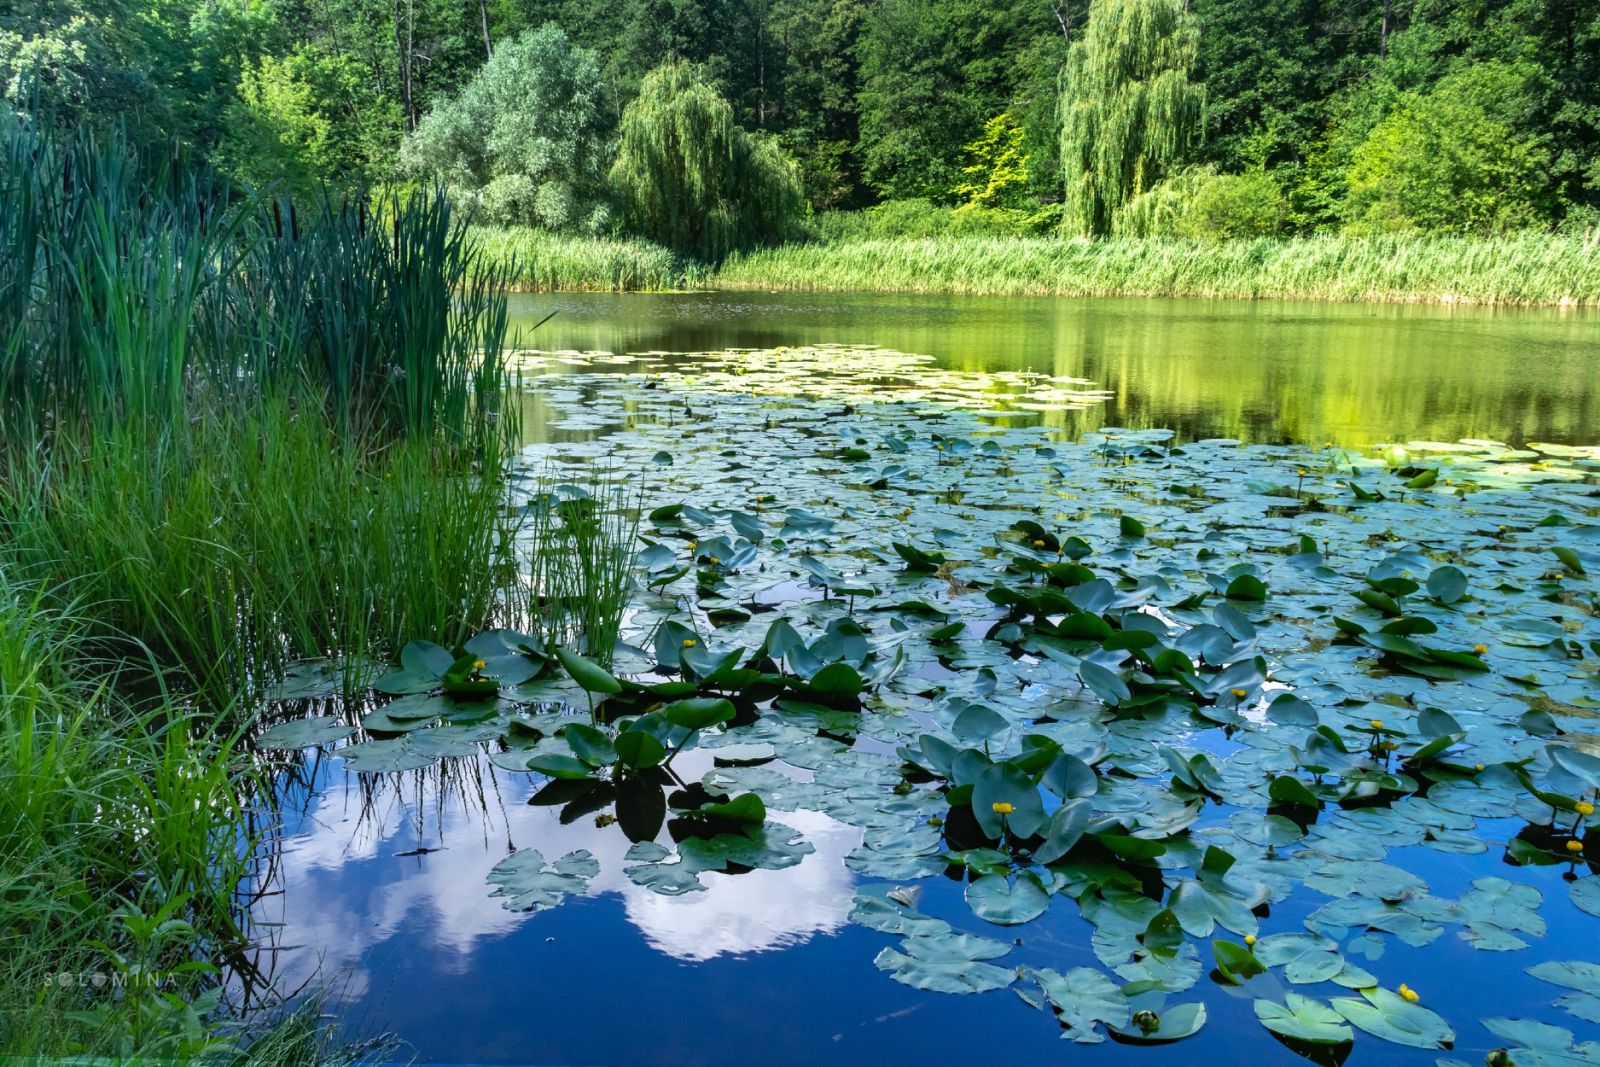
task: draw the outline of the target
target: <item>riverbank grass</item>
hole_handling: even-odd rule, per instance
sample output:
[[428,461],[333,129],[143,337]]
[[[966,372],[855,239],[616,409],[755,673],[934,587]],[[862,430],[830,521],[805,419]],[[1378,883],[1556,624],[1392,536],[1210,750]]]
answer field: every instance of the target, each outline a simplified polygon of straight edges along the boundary
[[526,230],[485,231],[488,255],[509,266],[515,287],[533,290],[656,290],[689,288],[1078,296],[1136,296],[1538,306],[1600,306],[1600,234],[1522,234],[1490,238],[1397,236],[1321,236],[1212,242],[1174,238],[1073,239],[1014,235],[961,235],[817,238],[736,254],[714,268],[676,262],[662,249],[637,241],[562,236]]

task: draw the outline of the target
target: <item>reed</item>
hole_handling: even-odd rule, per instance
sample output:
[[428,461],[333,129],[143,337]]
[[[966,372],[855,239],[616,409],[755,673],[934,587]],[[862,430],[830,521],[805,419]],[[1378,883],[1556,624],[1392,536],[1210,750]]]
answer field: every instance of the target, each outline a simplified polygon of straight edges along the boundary
[[1230,241],[1215,243],[1158,238],[1104,240],[1003,237],[944,237],[928,239],[884,239],[789,245],[732,256],[716,274],[715,285],[733,288],[1085,296],[1113,295],[1266,298],[1393,302],[1450,302],[1517,305],[1600,304],[1600,233],[1561,235],[1527,233],[1497,238],[1328,236]]
[[483,228],[476,232],[483,245],[486,263],[513,264],[508,277],[513,288],[534,291],[661,291],[694,287],[706,275],[705,269],[683,260],[665,248],[645,240],[558,234],[526,227]]

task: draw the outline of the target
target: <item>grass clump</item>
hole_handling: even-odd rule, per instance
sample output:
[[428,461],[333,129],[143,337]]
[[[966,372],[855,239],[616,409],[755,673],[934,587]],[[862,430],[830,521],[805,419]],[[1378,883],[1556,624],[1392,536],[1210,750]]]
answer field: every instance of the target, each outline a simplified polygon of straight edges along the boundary
[[503,402],[514,383],[502,358],[506,325],[503,268],[488,264],[441,190],[316,203],[304,210],[290,200],[233,203],[193,175],[143,172],[125,147],[83,135],[64,145],[23,127],[13,135],[0,179],[12,208],[0,216],[0,242],[14,253],[0,269],[0,526],[7,533],[3,558],[74,596],[102,642],[131,637],[149,650],[165,678],[200,692],[212,710],[253,699],[292,659],[340,655],[352,666],[418,635],[451,642],[494,621],[515,622],[523,596],[514,561],[518,517],[506,507],[509,470],[520,431],[516,406]]
[[482,241],[486,262],[511,265],[508,281],[514,289],[537,291],[654,291],[678,289],[694,286],[703,273],[702,268],[683,260],[664,247],[643,239],[592,237],[556,233],[529,227],[475,228],[475,234]]

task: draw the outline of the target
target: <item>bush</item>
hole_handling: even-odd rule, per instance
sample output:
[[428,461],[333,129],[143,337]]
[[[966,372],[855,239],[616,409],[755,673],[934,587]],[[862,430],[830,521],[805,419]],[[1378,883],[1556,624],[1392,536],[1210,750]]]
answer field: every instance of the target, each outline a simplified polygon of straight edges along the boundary
[[1273,179],[1261,171],[1238,175],[1214,175],[1198,185],[1186,207],[1179,224],[1179,234],[1195,238],[1217,240],[1271,236],[1280,231],[1285,213],[1285,200]]
[[1405,94],[1394,111],[1377,124],[1353,153],[1344,215],[1351,232],[1416,231],[1487,234],[1502,233],[1540,223],[1549,217],[1547,180],[1550,157],[1540,139],[1528,131],[1528,76],[1508,64],[1479,63],[1446,76],[1427,94]]
[[554,229],[591,228],[602,214],[609,130],[599,65],[593,52],[573,45],[561,27],[551,23],[498,46],[489,60],[458,95],[444,101],[428,114],[401,148],[402,165],[412,174],[442,179],[457,197],[475,205],[483,221],[499,224],[531,223]]
[[1113,234],[1133,238],[1177,236],[1200,240],[1219,240],[1272,236],[1280,231],[1285,213],[1285,201],[1275,182],[1263,172],[1236,175],[1217,174],[1210,166],[1185,170],[1128,202],[1115,218]]

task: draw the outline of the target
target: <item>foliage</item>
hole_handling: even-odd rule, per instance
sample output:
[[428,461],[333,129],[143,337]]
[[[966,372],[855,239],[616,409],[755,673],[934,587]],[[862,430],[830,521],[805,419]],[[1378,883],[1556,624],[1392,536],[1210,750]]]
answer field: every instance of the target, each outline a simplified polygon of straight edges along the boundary
[[1214,241],[1276,236],[1282,226],[1285,210],[1284,198],[1271,178],[1259,171],[1238,175],[1218,174],[1208,167],[1185,170],[1129,201],[1115,219],[1113,231],[1119,237],[1177,236]]
[[506,315],[497,269],[483,266],[442,196],[419,193],[382,202],[382,222],[361,202],[302,212],[288,199],[220,215],[198,182],[147,181],[117,141],[103,146],[84,134],[66,147],[25,128],[7,146],[8,211],[0,223],[13,282],[1,311],[0,409],[5,412],[0,510],[8,532],[6,557],[66,588],[75,579],[91,593],[99,640],[132,637],[219,710],[259,689],[292,658],[383,646],[425,627],[442,635],[516,610],[509,560],[518,521],[504,511],[504,485],[518,417],[500,404],[510,378],[501,357]]
[[1188,78],[1197,52],[1198,28],[1178,0],[1113,0],[1093,6],[1085,33],[1069,54],[1062,85],[1062,162],[1066,186],[1067,226],[1077,233],[1108,234],[1117,211],[1132,198],[1149,189],[1170,171],[1197,139],[1205,93]]
[[737,249],[778,240],[801,209],[801,192],[796,167],[772,140],[749,134],[735,123],[731,107],[692,67],[671,61],[646,76],[637,99],[623,112],[619,155],[610,175],[629,228],[682,254],[714,262]]
[[1550,165],[1549,153],[1527,126],[1527,78],[1513,67],[1490,63],[1473,66],[1447,76],[1426,94],[1406,94],[1355,150],[1350,169],[1346,215],[1354,229],[1371,231],[1417,229],[1436,232],[1497,233],[1533,225],[1548,213],[1544,177]]
[[951,191],[965,206],[988,207],[1016,207],[1022,202],[1029,182],[1029,167],[1024,145],[1024,131],[1011,113],[1002,113],[986,121],[981,136],[963,148],[969,162],[961,169],[968,179]]
[[410,173],[442,179],[460,199],[477,205],[484,221],[500,224],[532,223],[554,230],[579,229],[594,233],[606,227],[609,215],[603,201],[610,126],[597,59],[592,51],[574,45],[560,26],[551,23],[502,43],[459,93],[436,104],[402,146],[401,159]]

